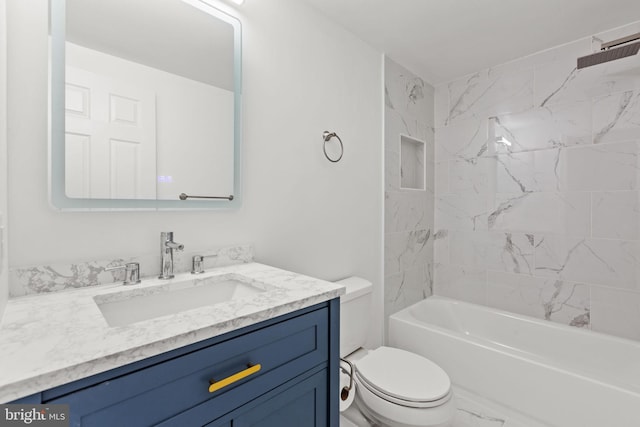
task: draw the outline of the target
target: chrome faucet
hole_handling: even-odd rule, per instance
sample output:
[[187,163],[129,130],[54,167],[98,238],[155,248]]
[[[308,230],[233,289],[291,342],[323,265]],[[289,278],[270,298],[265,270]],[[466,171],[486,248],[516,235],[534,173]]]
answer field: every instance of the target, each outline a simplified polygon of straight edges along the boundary
[[123,285],[130,285],[137,284],[141,283],[140,276],[140,264],[136,262],[130,262],[123,265],[105,268],[105,271],[121,270],[125,270],[125,275],[123,281]]
[[194,255],[192,258],[192,269],[191,274],[200,274],[204,273],[204,259],[207,258],[217,257],[219,255],[217,254],[212,254],[214,255],[209,255],[205,256],[201,255]]
[[174,277],[173,271],[174,269],[174,261],[173,257],[174,251],[180,251],[184,249],[184,245],[173,241],[173,232],[161,232],[161,273],[158,279],[170,279]]

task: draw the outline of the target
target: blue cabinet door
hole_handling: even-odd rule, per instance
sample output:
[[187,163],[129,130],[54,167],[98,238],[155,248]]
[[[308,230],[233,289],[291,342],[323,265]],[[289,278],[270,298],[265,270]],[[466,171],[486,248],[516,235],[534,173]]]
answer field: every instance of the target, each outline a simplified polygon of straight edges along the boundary
[[281,427],[285,426],[306,427],[324,427],[328,426],[327,395],[327,370],[325,369],[293,386],[273,397],[234,418],[232,422],[232,427]]
[[253,403],[207,425],[207,427],[295,427],[328,427],[329,412],[327,406],[327,369],[323,369],[315,374],[281,391],[277,395],[268,396]]

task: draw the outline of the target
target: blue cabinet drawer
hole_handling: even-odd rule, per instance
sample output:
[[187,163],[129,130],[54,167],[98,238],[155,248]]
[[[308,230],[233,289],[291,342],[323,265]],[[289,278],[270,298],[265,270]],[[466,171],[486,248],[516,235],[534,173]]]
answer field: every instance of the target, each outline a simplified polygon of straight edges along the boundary
[[[211,419],[215,419],[318,365],[327,362],[329,353],[328,330],[329,309],[323,308],[216,344],[181,356],[92,386],[55,399],[49,402],[70,404],[71,426],[133,426],[154,425],[215,397],[210,406]],[[219,381],[260,363],[260,370],[213,393],[209,392],[210,380]]]
[[208,401],[157,425],[157,427],[176,427],[195,426],[218,427],[262,426],[287,427],[325,427],[329,426],[328,419],[327,403],[328,367],[314,369],[281,385],[256,399],[212,421],[212,409],[213,401]]

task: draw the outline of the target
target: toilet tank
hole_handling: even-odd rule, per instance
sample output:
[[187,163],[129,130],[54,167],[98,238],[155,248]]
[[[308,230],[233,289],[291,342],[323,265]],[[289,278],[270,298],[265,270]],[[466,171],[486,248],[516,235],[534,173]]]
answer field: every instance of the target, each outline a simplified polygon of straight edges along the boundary
[[364,345],[369,331],[369,326],[371,323],[372,283],[363,278],[355,277],[350,277],[339,281],[337,283],[346,287],[346,293],[340,297],[340,356],[344,357],[353,352]]

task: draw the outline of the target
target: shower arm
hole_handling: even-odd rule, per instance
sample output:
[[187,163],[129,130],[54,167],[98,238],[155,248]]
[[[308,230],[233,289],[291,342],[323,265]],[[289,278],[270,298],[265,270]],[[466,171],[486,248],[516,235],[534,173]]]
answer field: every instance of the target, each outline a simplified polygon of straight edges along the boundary
[[602,43],[601,46],[601,50],[607,50],[614,47],[631,42],[638,40],[640,40],[640,33],[637,33],[632,35],[614,40],[606,43]]

